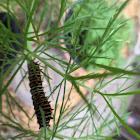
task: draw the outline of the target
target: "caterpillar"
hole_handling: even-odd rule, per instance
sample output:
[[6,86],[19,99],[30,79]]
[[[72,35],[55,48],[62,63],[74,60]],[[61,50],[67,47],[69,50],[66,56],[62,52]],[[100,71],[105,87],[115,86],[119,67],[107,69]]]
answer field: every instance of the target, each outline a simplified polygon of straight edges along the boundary
[[30,91],[32,95],[32,97],[35,113],[37,117],[37,121],[39,125],[39,130],[42,126],[43,128],[43,121],[41,115],[41,113],[39,108],[40,106],[43,110],[45,117],[45,122],[46,126],[51,126],[49,125],[50,119],[54,119],[51,116],[53,108],[52,110],[50,104],[50,103],[45,95],[42,85],[41,75],[38,62],[34,62],[32,60],[30,64],[28,64],[29,77],[29,81],[30,81],[29,85],[31,89]]

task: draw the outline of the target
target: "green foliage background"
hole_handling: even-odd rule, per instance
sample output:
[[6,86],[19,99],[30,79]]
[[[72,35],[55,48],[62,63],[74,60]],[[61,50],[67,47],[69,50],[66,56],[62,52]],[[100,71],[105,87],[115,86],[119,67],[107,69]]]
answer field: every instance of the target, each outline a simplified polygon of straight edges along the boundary
[[[113,1],[106,1],[98,0],[100,1],[93,0],[89,0],[87,1],[89,2],[85,1],[81,9],[81,4],[77,4],[71,11],[73,12],[73,18],[79,21],[79,23],[82,23],[81,27],[81,31],[79,32],[76,46],[77,46],[76,50],[81,49],[81,53],[85,55],[89,55],[93,54],[97,47],[98,45],[99,47],[101,40],[102,42],[102,36],[104,32],[104,30],[107,26],[108,22],[112,16],[118,6],[118,3]],[[109,65],[114,66],[120,68],[124,65],[126,59],[123,55],[121,51],[124,50],[126,45],[127,45],[129,49],[130,49],[132,45],[131,43],[133,32],[133,20],[129,20],[127,21],[123,14],[120,14],[113,24],[111,26],[108,35],[112,32],[114,32],[115,28],[118,28],[110,39],[100,46],[100,49],[93,55],[97,57],[103,57],[107,59],[93,59],[95,58],[90,59],[90,62]],[[88,71],[95,70],[95,71],[100,69],[99,68],[90,64],[89,63],[86,67],[87,72]],[[73,25],[74,27],[72,28],[77,28],[77,23]],[[81,61],[85,58],[83,57],[78,59]],[[73,37],[74,32],[70,32],[73,34],[71,34]]]

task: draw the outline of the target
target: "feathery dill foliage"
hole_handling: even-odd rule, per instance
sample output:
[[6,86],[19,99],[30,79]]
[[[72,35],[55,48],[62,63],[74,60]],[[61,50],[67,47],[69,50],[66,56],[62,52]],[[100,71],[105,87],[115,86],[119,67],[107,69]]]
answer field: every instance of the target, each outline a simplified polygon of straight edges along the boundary
[[[99,0],[100,1],[92,0],[88,0],[88,2],[84,1],[81,9],[81,4],[77,4],[74,8],[71,9],[71,13],[70,11],[69,14],[70,17],[72,12],[73,13],[73,17],[74,19],[79,21],[79,25],[78,27],[77,23],[73,25],[73,28],[81,28],[77,35],[77,30],[70,33],[69,32],[69,36],[73,36],[73,38],[72,39],[75,37],[75,33],[77,38],[75,43],[76,48],[75,48],[78,53],[79,51],[84,55],[82,56],[76,56],[79,58],[76,58],[78,62],[83,61],[86,57],[87,55],[92,56],[96,57],[90,59],[90,64],[87,64],[85,67],[87,71],[95,70],[99,70],[99,67],[92,65],[92,61],[94,63],[104,64],[113,66],[121,68],[124,63],[126,58],[123,57],[122,50],[126,49],[126,44],[130,43],[132,34],[133,26],[132,21],[130,20],[126,22],[126,20],[123,14],[122,13],[115,19],[114,23],[112,23],[108,30],[108,32],[104,39],[103,38],[103,34],[108,23],[115,11],[118,7],[118,3],[113,1],[109,1]],[[100,58],[96,58],[99,57],[104,57],[104,59]],[[130,49],[130,44],[129,47]]]
[[[104,87],[105,87],[113,81],[117,79],[125,78],[126,80],[124,83],[129,80],[131,75],[140,75],[140,73],[123,69],[112,67],[105,63],[108,56],[104,55],[105,53],[113,51],[116,47],[118,40],[114,39],[118,37],[117,32],[121,31],[126,23],[116,19],[130,0],[126,1],[117,7],[110,6],[108,6],[104,0],[95,0],[95,5],[91,8],[88,0],[79,0],[72,3],[67,0],[53,0],[55,1],[47,0],[21,0],[23,1],[15,0],[5,0],[4,2],[0,1],[0,11],[5,11],[11,15],[22,32],[19,34],[12,33],[10,29],[10,23],[7,30],[0,21],[0,41],[1,53],[5,55],[4,59],[1,59],[3,62],[1,66],[0,77],[0,88],[1,86],[0,95],[0,108],[1,112],[0,116],[0,127],[9,127],[21,132],[19,135],[13,136],[10,138],[15,139],[24,138],[28,137],[32,139],[34,137],[40,139],[43,137],[49,139],[56,139],[54,138],[63,139],[98,139],[111,140],[114,134],[106,136],[105,137],[106,131],[113,131],[112,123],[119,132],[119,127],[120,123],[131,133],[140,139],[140,136],[129,127],[125,122],[126,115],[119,116],[119,113],[115,111],[114,102],[113,97],[126,95],[131,94],[136,94],[140,91],[126,92],[122,85],[120,89],[117,89],[114,94],[106,94],[100,91]],[[63,79],[54,90],[59,88],[57,97],[55,99],[55,103],[53,115],[53,124],[50,128],[46,128],[45,124],[43,124],[44,128],[41,129],[41,134],[32,130],[29,124],[32,117],[29,117],[27,113],[21,105],[10,94],[7,89],[17,73],[17,72],[21,70],[25,61],[32,62],[30,61],[35,58],[36,58],[57,73],[63,77]],[[92,74],[78,77],[71,76],[71,73],[77,70],[78,68],[86,66],[88,63],[95,66],[106,70],[103,74],[97,73],[90,73]],[[76,90],[75,94],[79,95],[83,100],[79,106],[69,106],[68,103],[72,101],[70,97],[72,89],[66,97],[66,81],[69,81]],[[70,61],[66,62],[62,59],[57,58],[57,56],[50,56],[46,51],[53,47],[56,47],[71,54]],[[16,121],[16,115],[14,113],[13,103],[22,112],[23,112],[29,121],[24,123],[26,127],[22,126],[19,121]],[[73,9],[77,6],[77,10],[65,21],[63,18],[64,24],[60,25],[61,20],[64,13],[67,9]],[[40,54],[48,55],[49,59],[57,63],[63,68],[63,72],[56,68],[45,60]],[[93,89],[84,84],[84,81],[87,81],[91,79],[96,79],[97,83]],[[95,105],[98,101],[98,95],[105,103],[103,110],[100,112],[100,106]],[[19,54],[16,58],[9,60],[7,56],[10,52]],[[14,50],[9,44],[12,42],[18,44],[20,51]],[[9,81],[4,82],[7,77],[16,65],[18,65],[18,67],[10,77]],[[24,27],[21,26],[17,16],[19,12],[23,15],[18,17],[23,17]],[[88,98],[84,95],[82,90],[79,88],[80,86],[89,91],[89,96]],[[115,8],[114,11],[109,12],[110,18],[104,21],[105,18],[108,18],[107,13],[111,7]],[[114,76],[110,81],[104,82],[105,77],[112,75]],[[6,107],[9,112],[7,115],[3,106],[4,101],[6,102]],[[83,45],[79,44],[80,36],[84,39]],[[36,47],[34,51],[32,51],[32,43],[37,43]],[[71,49],[62,47],[61,44],[72,46]],[[78,57],[82,57],[83,60],[75,64]],[[10,67],[4,72],[6,64],[10,64]],[[51,77],[51,75],[47,75],[41,71],[43,75],[47,78]],[[40,109],[43,120],[45,119],[42,109]],[[103,116],[104,112],[108,109],[109,111],[106,116]],[[59,99],[60,93],[62,96],[62,100],[59,104]],[[63,94],[61,92],[62,84],[64,84]],[[23,81],[27,73],[26,70],[23,76]],[[21,39],[24,43],[20,43],[17,38]],[[59,39],[64,39],[64,42],[59,42]],[[104,65],[98,61],[99,59],[103,61]],[[45,38],[42,43],[40,37]],[[89,11],[84,8],[88,6],[89,7]],[[43,33],[38,32],[43,28]],[[1,100],[4,95],[6,100]],[[132,87],[134,85],[131,85],[125,89]],[[74,62],[71,62],[72,58],[74,58]],[[86,35],[86,39],[84,36],[83,31]],[[113,43],[116,46],[113,49]],[[53,96],[53,90],[52,92],[50,96]],[[0,134],[1,139],[4,136]],[[81,50],[77,51],[78,47]],[[93,43],[95,39],[96,44]],[[113,115],[112,119],[109,118]],[[47,18],[47,24],[45,23]],[[69,37],[68,34],[72,34]],[[105,14],[101,12],[106,12]]]

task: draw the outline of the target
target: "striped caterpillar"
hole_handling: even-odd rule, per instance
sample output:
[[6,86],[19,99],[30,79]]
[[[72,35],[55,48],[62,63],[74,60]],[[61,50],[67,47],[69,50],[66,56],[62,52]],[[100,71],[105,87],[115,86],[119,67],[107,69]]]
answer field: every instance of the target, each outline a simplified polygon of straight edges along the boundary
[[31,90],[32,97],[35,113],[37,117],[37,121],[39,125],[39,130],[42,126],[43,128],[43,121],[41,115],[41,113],[39,108],[40,106],[43,110],[45,117],[45,122],[46,126],[50,126],[49,124],[51,118],[52,120],[51,114],[53,109],[51,109],[50,103],[47,98],[46,96],[45,98],[45,94],[43,90],[42,84],[41,75],[39,67],[39,64],[36,62],[30,61],[32,62],[28,65],[29,75],[29,81],[30,81],[29,85],[31,89],[30,92]]

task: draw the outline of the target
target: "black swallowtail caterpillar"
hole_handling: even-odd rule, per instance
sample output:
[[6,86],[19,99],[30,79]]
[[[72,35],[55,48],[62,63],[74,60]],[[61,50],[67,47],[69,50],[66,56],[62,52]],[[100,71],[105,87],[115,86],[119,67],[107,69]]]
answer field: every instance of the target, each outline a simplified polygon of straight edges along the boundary
[[36,117],[37,115],[37,121],[40,127],[39,126],[39,130],[42,126],[43,128],[43,122],[41,114],[39,107],[41,107],[43,110],[45,116],[45,120],[46,126],[50,126],[49,124],[51,118],[52,120],[51,114],[53,109],[51,109],[50,103],[47,99],[47,97],[45,97],[45,94],[43,90],[42,84],[41,75],[39,67],[39,64],[37,62],[33,62],[33,61],[28,65],[29,75],[29,81],[30,81],[29,85],[31,89],[30,91],[31,91],[33,103],[35,111]]

